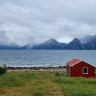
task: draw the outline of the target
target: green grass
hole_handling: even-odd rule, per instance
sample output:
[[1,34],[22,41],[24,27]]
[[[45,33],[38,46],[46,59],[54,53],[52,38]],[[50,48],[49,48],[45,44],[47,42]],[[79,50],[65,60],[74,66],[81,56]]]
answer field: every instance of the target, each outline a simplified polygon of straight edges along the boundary
[[65,72],[50,72],[42,71],[40,72],[7,72],[6,74],[2,75],[0,75],[0,96],[96,96],[96,79],[79,78],[71,78],[66,76]]

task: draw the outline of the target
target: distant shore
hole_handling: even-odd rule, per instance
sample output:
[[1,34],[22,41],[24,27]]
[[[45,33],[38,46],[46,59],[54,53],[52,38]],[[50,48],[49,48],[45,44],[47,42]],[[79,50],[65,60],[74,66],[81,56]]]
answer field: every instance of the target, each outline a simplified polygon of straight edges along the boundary
[[61,66],[57,67],[7,67],[7,71],[9,72],[16,71],[65,71],[66,70],[66,66]]

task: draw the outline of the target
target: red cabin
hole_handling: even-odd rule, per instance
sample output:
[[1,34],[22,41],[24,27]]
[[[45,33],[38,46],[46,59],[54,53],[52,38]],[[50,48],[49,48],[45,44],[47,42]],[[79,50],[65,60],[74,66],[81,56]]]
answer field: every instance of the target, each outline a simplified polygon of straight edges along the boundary
[[81,77],[90,78],[94,78],[95,76],[95,67],[79,59],[76,58],[72,60],[67,62],[66,64],[67,64],[66,68],[67,74],[71,77]]

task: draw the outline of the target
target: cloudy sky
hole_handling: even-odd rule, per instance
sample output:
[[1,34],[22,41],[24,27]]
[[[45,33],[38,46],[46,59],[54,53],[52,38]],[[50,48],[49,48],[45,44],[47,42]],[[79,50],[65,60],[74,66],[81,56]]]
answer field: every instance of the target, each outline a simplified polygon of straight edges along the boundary
[[96,34],[96,0],[0,0],[0,44],[8,44],[13,42],[18,44],[22,46],[28,43],[34,44],[35,43],[40,43],[46,40],[51,38],[55,38],[57,41],[64,42],[68,42],[72,40],[73,38],[78,37],[76,38],[81,38],[87,35],[92,35]]

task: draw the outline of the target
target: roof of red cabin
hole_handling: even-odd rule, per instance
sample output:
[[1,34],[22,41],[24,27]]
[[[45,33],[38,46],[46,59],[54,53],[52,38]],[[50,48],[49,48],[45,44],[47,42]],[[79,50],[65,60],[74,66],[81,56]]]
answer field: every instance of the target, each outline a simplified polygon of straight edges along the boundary
[[69,66],[71,66],[80,62],[81,61],[83,61],[77,58],[74,59],[67,62],[68,67]]

